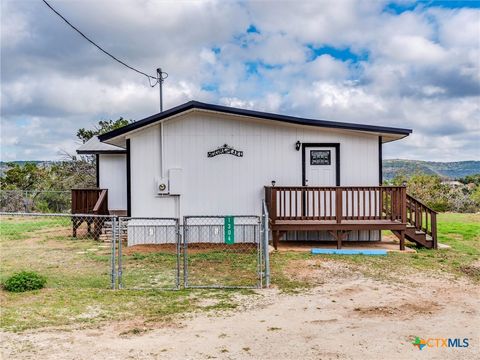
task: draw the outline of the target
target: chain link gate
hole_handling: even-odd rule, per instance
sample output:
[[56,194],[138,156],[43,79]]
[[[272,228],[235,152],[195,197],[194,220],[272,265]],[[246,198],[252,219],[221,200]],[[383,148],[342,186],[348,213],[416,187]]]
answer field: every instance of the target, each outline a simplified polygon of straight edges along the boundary
[[181,248],[179,220],[174,218],[161,218],[119,217],[116,237],[118,241],[118,252],[117,256],[118,262],[118,285],[120,289],[142,289],[177,290],[180,286],[180,260]]
[[184,288],[261,288],[263,279],[262,243],[260,233],[260,218],[256,216],[186,216],[183,223],[184,229],[183,253],[184,257]]

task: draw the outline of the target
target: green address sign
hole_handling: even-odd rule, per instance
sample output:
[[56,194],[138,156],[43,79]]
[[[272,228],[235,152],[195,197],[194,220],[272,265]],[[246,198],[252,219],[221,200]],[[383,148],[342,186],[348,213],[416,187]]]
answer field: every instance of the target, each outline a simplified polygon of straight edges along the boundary
[[224,243],[227,244],[234,244],[235,239],[234,238],[234,216],[225,216],[224,219]]

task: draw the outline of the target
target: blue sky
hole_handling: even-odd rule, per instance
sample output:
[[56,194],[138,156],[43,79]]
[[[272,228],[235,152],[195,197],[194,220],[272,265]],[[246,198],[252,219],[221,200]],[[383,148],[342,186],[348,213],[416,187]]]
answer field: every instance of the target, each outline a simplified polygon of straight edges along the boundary
[[[81,1],[51,0],[51,4],[82,30],[118,57],[142,70],[153,74],[159,65],[169,73],[164,90],[166,108],[191,100],[195,100],[285,114],[331,120],[413,128],[415,133],[407,139],[385,146],[385,157],[443,161],[479,159],[480,113],[480,1],[361,1],[351,0],[304,2],[284,1],[281,7],[272,2],[225,1],[171,2],[125,0]],[[75,129],[92,126],[97,120],[124,117],[137,120],[158,112],[158,88],[151,89],[145,78],[124,68],[103,55],[61,22],[41,2],[5,0],[1,5],[1,160],[59,159],[62,151],[74,152],[76,146]]]

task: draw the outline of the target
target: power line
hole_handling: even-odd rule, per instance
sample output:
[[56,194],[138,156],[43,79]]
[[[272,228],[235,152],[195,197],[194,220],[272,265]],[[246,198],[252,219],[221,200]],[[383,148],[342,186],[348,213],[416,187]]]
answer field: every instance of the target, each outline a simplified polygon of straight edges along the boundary
[[[97,44],[71,23],[55,9],[45,0],[42,0],[45,4],[47,6],[58,16],[74,30],[90,43],[93,45],[105,54],[114,60],[126,67],[144,76],[149,80],[150,86],[154,87],[158,83],[159,83],[168,77],[168,74],[164,72],[159,74],[157,77],[149,75],[127,64],[110,53]],[[151,79],[155,80],[155,83],[152,84]],[[167,76],[163,77],[163,74]]]

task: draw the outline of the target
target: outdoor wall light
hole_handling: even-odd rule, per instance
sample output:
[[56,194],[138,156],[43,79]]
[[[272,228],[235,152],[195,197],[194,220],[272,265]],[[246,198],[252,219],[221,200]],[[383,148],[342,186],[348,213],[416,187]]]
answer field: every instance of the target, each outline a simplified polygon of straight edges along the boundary
[[272,187],[274,187],[276,183],[275,179],[274,181],[273,179],[271,182]]
[[301,142],[299,141],[297,141],[295,145],[295,149],[298,151],[299,151],[301,146]]

